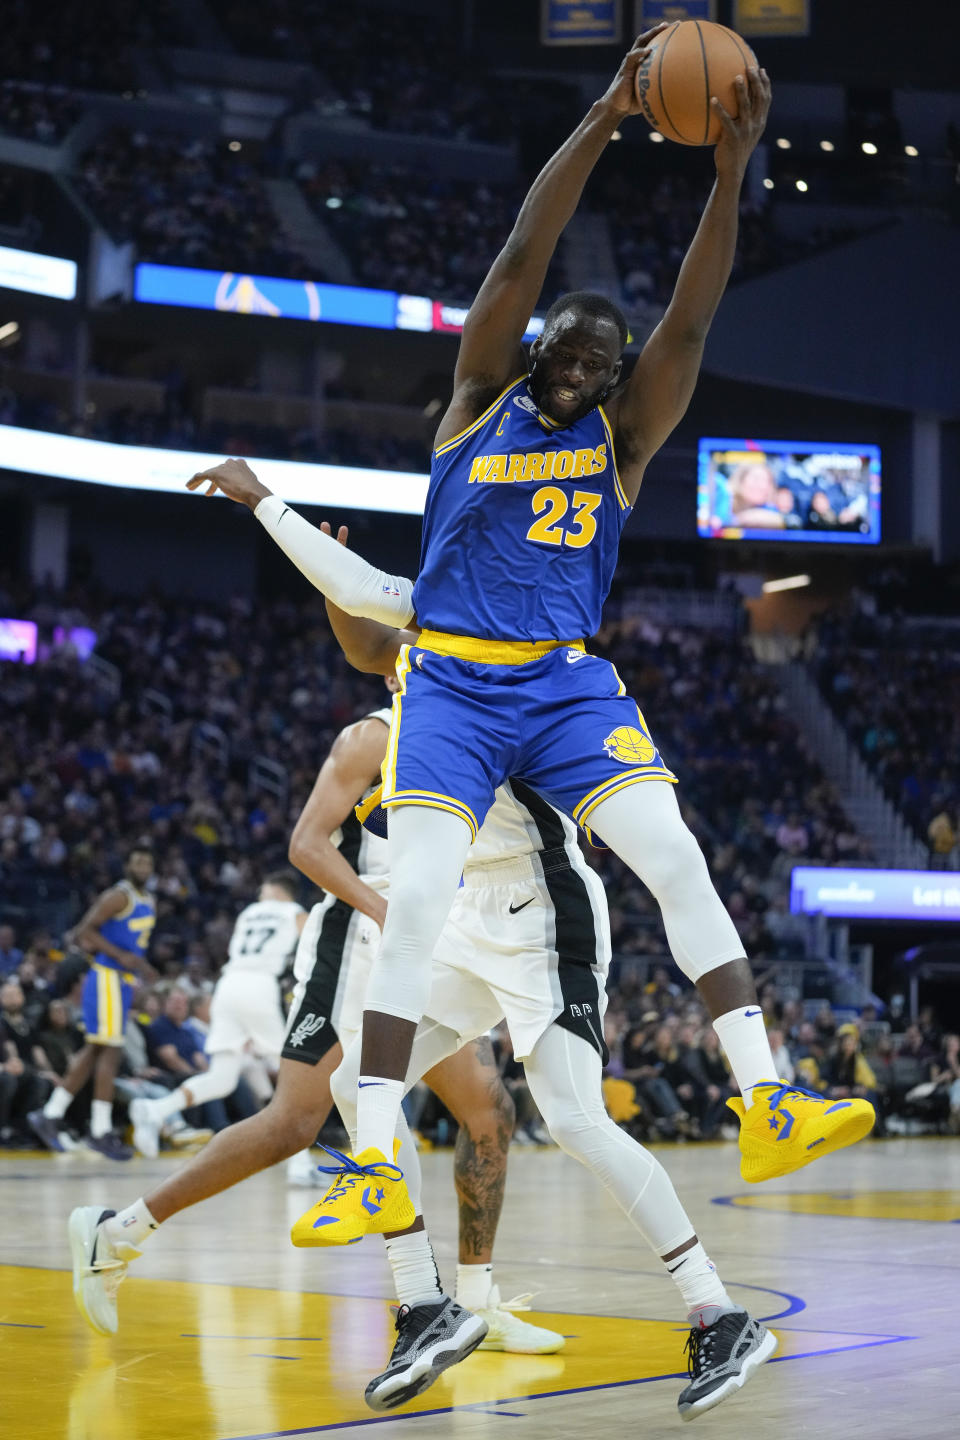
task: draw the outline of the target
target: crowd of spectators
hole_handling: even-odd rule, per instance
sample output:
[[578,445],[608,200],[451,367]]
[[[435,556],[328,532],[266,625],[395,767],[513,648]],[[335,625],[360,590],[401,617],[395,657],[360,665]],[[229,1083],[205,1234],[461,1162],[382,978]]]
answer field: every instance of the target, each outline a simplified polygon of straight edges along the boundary
[[116,242],[135,241],[143,260],[225,270],[244,269],[273,275],[300,276],[306,273],[300,255],[285,242],[267,198],[262,173],[248,151],[231,151],[227,143],[172,133],[129,130],[118,127],[105,132],[81,158],[76,178],[77,189]]
[[[5,988],[0,1122],[14,1140],[21,1120],[62,1072],[76,1043],[74,1000],[77,972],[61,957],[61,937],[93,895],[113,881],[131,840],[148,840],[156,854],[157,923],[149,955],[162,984],[138,999],[141,1031],[161,1017],[182,1025],[180,989],[199,1012],[225,958],[233,921],[268,870],[284,863],[289,834],[334,735],[352,718],[380,703],[379,683],[350,671],[332,640],[319,602],[201,605],[152,597],[126,601],[77,590],[54,596],[0,584],[2,612],[36,620],[45,639],[35,666],[4,664],[0,676],[0,906],[0,973],[16,981]],[[867,853],[804,745],[772,682],[738,637],[656,625],[621,599],[598,641],[652,718],[667,759],[681,777],[679,798],[747,950],[762,965],[803,953],[803,939],[785,905],[789,868],[799,860],[834,861]],[[610,1050],[611,1111],[651,1137],[722,1136],[731,1084],[696,994],[678,985],[654,901],[611,854],[591,851],[609,894],[617,969],[606,1028]],[[858,1087],[877,1097],[884,1116],[943,1113],[960,1108],[960,1085],[944,1111],[942,1068],[955,1053],[926,1026],[919,1051],[900,1014],[873,1028],[864,1014],[863,1048],[851,1045],[825,1011],[815,1017],[768,987],[762,999],[784,1074],[816,1088]],[[147,1028],[144,1050],[132,1031],[128,1083],[164,1083]],[[84,664],[70,643],[52,644],[53,627],[93,628],[103,666]],[[522,1070],[508,1056],[525,1138],[542,1140],[535,1115],[524,1108]],[[265,790],[253,777],[257,756],[277,766]],[[913,1091],[933,1085],[924,1105]]]
[[[939,1128],[960,1134],[960,1036],[943,1032],[930,1008],[924,1009],[914,1024],[907,1019],[900,995],[881,1011],[872,1003],[857,1011],[836,1011],[827,1001],[806,1003],[785,996],[775,981],[760,979],[760,998],[778,1078],[837,1100],[854,1096],[870,1100],[877,1110],[877,1136]],[[625,966],[612,989],[604,1029],[610,1057],[605,1073],[604,1091],[612,1116],[643,1140],[736,1138],[737,1125],[725,1101],[737,1092],[706,1010],[695,991],[680,986],[675,970],[655,966],[646,982]]]
[[879,616],[869,613],[844,617],[833,615],[822,618],[817,629],[816,667],[821,690],[892,801],[931,850],[931,866],[944,869],[960,869],[960,778],[956,763],[960,748],[960,626],[954,621],[930,621],[925,627],[906,616]]
[[85,90],[121,92],[138,86],[134,49],[170,38],[176,15],[175,0],[144,0],[133,6],[126,0],[98,0],[94,6],[79,6],[72,0],[45,0],[40,8],[26,0],[8,0],[3,13],[3,69],[5,77],[44,85],[70,86]]
[[516,139],[515,89],[478,69],[474,59],[467,60],[460,47],[458,7],[440,8],[428,18],[383,5],[365,4],[345,15],[321,0],[279,0],[266,11],[252,0],[213,0],[212,7],[225,31],[241,53],[302,63],[309,60],[315,68],[312,103],[320,115],[354,117],[377,129],[486,143],[509,143]]
[[48,87],[33,83],[4,80],[0,85],[0,132],[17,138],[45,144],[58,144],[78,120],[82,108],[76,96],[61,87]]
[[[441,299],[469,307],[494,258],[509,235],[526,190],[522,185],[435,177],[400,164],[376,164],[332,160],[320,165],[310,161],[299,164],[296,174],[306,198],[350,259],[358,283]],[[564,287],[555,273],[548,275],[542,301],[547,304]]]

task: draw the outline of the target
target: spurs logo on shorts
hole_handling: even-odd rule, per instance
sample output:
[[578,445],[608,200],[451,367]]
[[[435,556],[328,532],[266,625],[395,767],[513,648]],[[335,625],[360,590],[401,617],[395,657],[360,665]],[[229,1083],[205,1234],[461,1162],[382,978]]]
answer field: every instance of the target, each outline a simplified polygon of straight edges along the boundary
[[651,740],[639,729],[628,726],[621,726],[612,731],[603,742],[607,755],[626,765],[645,765],[650,763],[656,755],[656,748]]
[[305,1044],[306,1040],[320,1031],[326,1023],[326,1017],[310,1012],[297,1026],[286,1042],[287,1047],[300,1048]]

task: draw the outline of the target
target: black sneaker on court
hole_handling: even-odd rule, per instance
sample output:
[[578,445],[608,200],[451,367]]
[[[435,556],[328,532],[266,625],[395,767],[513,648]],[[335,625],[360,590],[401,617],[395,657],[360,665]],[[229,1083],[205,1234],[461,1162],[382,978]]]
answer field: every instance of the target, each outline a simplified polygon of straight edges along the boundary
[[743,1309],[723,1313],[714,1324],[704,1328],[692,1327],[686,1346],[690,1382],[677,1398],[680,1417],[686,1421],[719,1404],[748,1380],[754,1371],[772,1355],[778,1344],[777,1338]]
[[115,1161],[127,1161],[133,1158],[135,1151],[131,1146],[126,1145],[115,1131],[110,1131],[101,1137],[86,1136],[86,1143],[89,1148]]
[[67,1147],[62,1143],[59,1122],[47,1117],[42,1109],[36,1109],[28,1113],[26,1117],[27,1123],[32,1131],[47,1149],[56,1152],[63,1152]]
[[365,1401],[375,1411],[388,1410],[405,1403],[429,1388],[443,1371],[465,1359],[480,1344],[487,1332],[487,1323],[452,1300],[444,1295],[437,1303],[399,1307],[396,1318],[397,1339],[387,1369],[366,1386]]

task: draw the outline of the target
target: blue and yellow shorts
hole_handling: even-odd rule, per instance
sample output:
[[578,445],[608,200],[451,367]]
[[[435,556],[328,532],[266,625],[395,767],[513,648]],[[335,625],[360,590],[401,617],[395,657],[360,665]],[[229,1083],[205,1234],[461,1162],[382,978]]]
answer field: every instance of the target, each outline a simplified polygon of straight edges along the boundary
[[509,776],[522,779],[588,831],[589,816],[604,799],[629,785],[653,779],[677,783],[659,753],[642,714],[610,662],[588,654],[582,644],[496,642],[424,631],[415,645],[403,646],[396,665],[400,689],[394,700],[387,754],[382,769],[384,807],[415,804],[457,813],[468,824],[474,837],[492,802],[495,789]]
[[123,1046],[124,1032],[135,989],[134,976],[95,962],[84,978],[82,994],[82,1016],[87,1038],[90,1043],[112,1046]]

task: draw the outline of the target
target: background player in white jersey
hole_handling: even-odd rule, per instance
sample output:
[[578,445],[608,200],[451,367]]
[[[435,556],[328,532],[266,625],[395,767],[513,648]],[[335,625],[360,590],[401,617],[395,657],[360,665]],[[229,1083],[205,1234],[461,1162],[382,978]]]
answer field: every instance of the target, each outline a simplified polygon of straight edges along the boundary
[[[679,1396],[679,1412],[686,1420],[718,1403],[743,1384],[776,1347],[776,1338],[730,1300],[662,1166],[609,1118],[602,1099],[601,1076],[607,1055],[602,1033],[610,950],[609,923],[603,886],[580,852],[576,826],[519,780],[501,786],[465,862],[462,883],[434,954],[429,1006],[415,1038],[407,1089],[434,1064],[504,1016],[534,1098],[556,1143],[594,1172],[662,1260],[686,1303],[689,1322],[690,1382]],[[420,1210],[420,1174],[414,1157],[402,1143],[399,1151],[417,1220],[387,1243],[392,1256],[403,1245],[404,1268],[393,1267],[402,1307],[397,1321],[398,1337],[389,1367],[367,1385],[366,1402],[375,1410],[391,1409],[422,1392],[445,1367],[467,1354],[471,1324],[441,1292]],[[331,624],[349,660],[360,668],[381,671],[415,635],[344,615],[328,602]],[[300,1246],[349,1243],[325,1196],[295,1224],[292,1237]],[[332,1090],[353,1139],[361,1047],[355,1037],[332,1080]],[[343,1156],[339,1184],[359,1182],[362,1169]],[[375,1227],[389,1234],[399,1215],[388,1201]],[[379,788],[361,809],[372,810]],[[386,817],[374,809],[367,823]]]
[[[290,840],[290,859],[328,895],[312,909],[298,946],[294,973],[298,983],[291,1005],[284,1059],[308,1061],[329,1044],[328,1028],[333,1030],[345,1052],[360,1032],[367,980],[386,913],[389,881],[386,840],[361,825],[354,810],[377,786],[387,744],[390,710],[381,708],[344,729],[335,742]],[[513,1107],[497,1072],[490,1041],[481,1025],[471,1043],[423,1077],[459,1123],[453,1172],[459,1201],[459,1256],[455,1294],[461,1305],[479,1313],[488,1327],[483,1348],[545,1354],[563,1348],[563,1337],[521,1320],[502,1302],[492,1274],[492,1250],[503,1199],[508,1150],[513,1126]],[[387,1242],[388,1257],[398,1279],[398,1299],[406,1299],[405,1278],[419,1262],[419,1243],[405,1238]],[[407,1154],[414,1149],[404,1120],[399,1132]],[[436,1274],[431,1251],[429,1263],[432,1284]],[[391,675],[386,682],[392,691],[397,683]]]
[[286,1026],[279,983],[292,958],[307,915],[296,899],[296,880],[292,875],[279,873],[267,877],[260,888],[257,900],[240,912],[231,937],[227,959],[212,995],[210,1027],[204,1048],[210,1063],[207,1071],[193,1076],[166,1097],[134,1100],[130,1107],[134,1144],[140,1153],[153,1159],[158,1153],[161,1126],[180,1111],[231,1095],[237,1086],[245,1061],[253,1055],[264,1060],[272,1074],[277,1074]]

